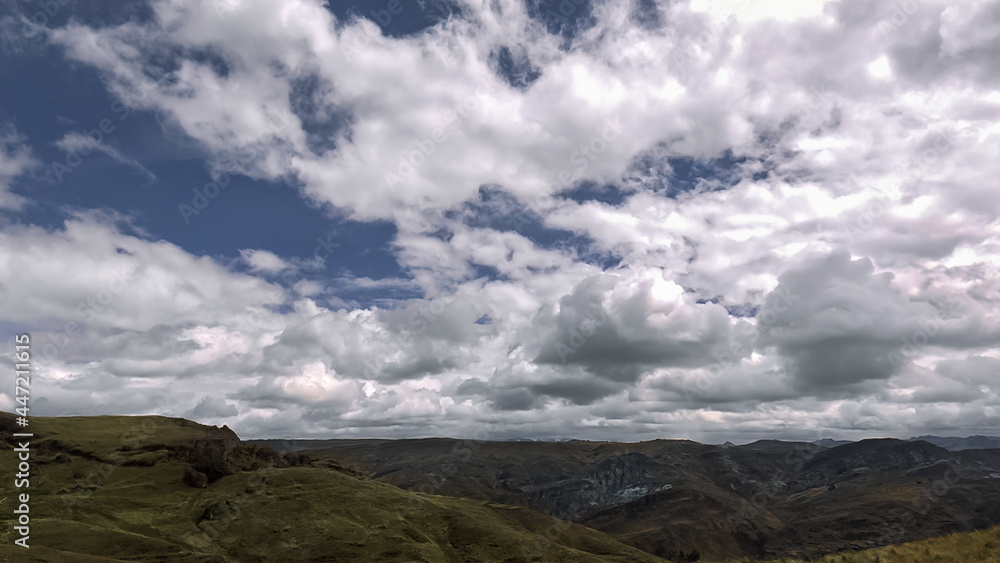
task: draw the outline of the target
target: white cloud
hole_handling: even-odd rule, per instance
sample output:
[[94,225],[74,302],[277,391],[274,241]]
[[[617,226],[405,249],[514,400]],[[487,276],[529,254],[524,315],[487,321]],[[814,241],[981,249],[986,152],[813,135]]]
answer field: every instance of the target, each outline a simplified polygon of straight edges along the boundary
[[[982,389],[1000,341],[998,163],[995,10],[928,1],[900,17],[889,4],[661,2],[659,26],[637,21],[628,2],[596,3],[593,25],[565,41],[528,16],[522,2],[462,3],[462,13],[415,36],[385,37],[367,20],[336,21],[318,2],[243,2],[219,15],[208,3],[157,1],[153,22],[98,29],[76,23],[51,31],[50,40],[108,77],[113,93],[160,114],[200,144],[214,169],[299,184],[309,200],[343,209],[354,219],[395,221],[395,257],[414,279],[291,280],[292,294],[254,275],[299,272],[296,260],[261,250],[240,251],[251,274],[241,274],[165,242],[152,242],[107,218],[79,216],[55,232],[15,226],[3,231],[2,271],[23,271],[29,255],[36,259],[27,278],[0,280],[11,321],[43,324],[75,318],[77,306],[108,288],[114,272],[132,265],[136,281],[88,320],[88,330],[50,366],[53,411],[68,412],[86,396],[152,410],[151,396],[162,397],[177,412],[230,412],[249,434],[278,434],[307,425],[315,435],[465,435],[470,427],[502,414],[503,433],[624,438],[784,434],[788,437],[900,433],[958,427],[971,432],[997,426],[996,394]],[[423,289],[428,299],[401,299],[396,309],[353,309],[344,301],[321,299],[338,288],[389,293]],[[553,197],[580,179],[613,186],[622,200],[614,204]],[[496,73],[495,53],[503,46],[539,76],[510,84]],[[219,61],[180,59],[174,71],[153,73],[156,56],[201,50]],[[571,231],[579,240],[562,248],[545,241],[544,229]],[[172,388],[169,382],[194,376],[207,383],[197,394]],[[308,104],[300,104],[305,80],[314,84]],[[483,186],[508,196],[487,202]],[[782,291],[799,297],[782,306]]]
[[56,146],[68,154],[83,158],[95,151],[100,152],[125,165],[138,171],[149,180],[155,180],[156,176],[134,159],[125,155],[116,148],[86,135],[75,132],[69,132],[56,142]]
[[221,399],[206,396],[186,415],[197,421],[200,420],[220,418],[229,418],[239,414],[238,409],[233,405]]
[[306,297],[311,297],[322,293],[324,289],[323,285],[313,280],[299,280],[293,287],[294,291],[301,296]]
[[269,251],[257,249],[244,249],[240,251],[241,259],[250,267],[251,271],[274,274],[292,267],[292,266],[275,254]]
[[30,148],[22,137],[11,124],[0,126],[0,209],[16,210],[21,208],[27,202],[26,198],[11,191],[13,179],[24,174],[37,165],[37,161],[34,157]]
[[889,79],[892,75],[892,70],[888,59],[884,54],[867,65],[867,70],[872,76],[879,79]]
[[66,221],[64,228],[51,231],[31,226],[8,226],[0,235],[1,290],[4,298],[6,321],[27,322],[45,319],[77,319],[89,325],[117,329],[146,331],[160,324],[232,322],[249,305],[282,303],[285,290],[254,277],[235,274],[206,257],[197,257],[168,242],[148,240],[133,230],[126,220],[118,216],[84,212]]

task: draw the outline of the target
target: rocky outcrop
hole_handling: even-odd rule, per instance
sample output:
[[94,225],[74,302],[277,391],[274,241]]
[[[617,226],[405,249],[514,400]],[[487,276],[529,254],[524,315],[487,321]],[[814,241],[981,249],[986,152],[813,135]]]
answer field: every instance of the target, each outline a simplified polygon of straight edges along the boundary
[[182,480],[190,486],[202,488],[238,471],[251,471],[266,467],[290,467],[308,465],[315,460],[312,456],[299,452],[292,452],[281,456],[270,446],[244,443],[227,427],[222,427],[212,436],[196,440],[187,451],[185,460],[189,463]]
[[582,478],[552,482],[539,486],[521,488],[529,493],[529,506],[562,518],[581,519],[611,508],[628,503],[653,493],[671,488],[661,465],[640,453],[629,453],[603,460]]
[[[230,463],[234,452],[240,445],[239,437],[228,426],[224,426],[220,429],[213,429],[209,437],[194,440],[186,456],[189,466],[185,469],[184,482],[193,486],[200,486],[203,481],[207,480],[206,485],[213,483],[223,477],[232,474]],[[198,475],[204,475],[203,479]]]
[[190,468],[197,472],[205,475],[210,484],[223,477],[232,473],[227,462],[227,456],[231,451],[232,447],[227,448],[226,444],[219,441],[200,440],[195,442],[189,455]]
[[907,441],[886,438],[880,439],[864,440],[823,451],[817,454],[803,466],[804,478],[811,483],[823,482],[829,484],[857,477],[870,472],[882,472],[913,469],[948,460],[954,457],[948,450],[923,441]]
[[185,468],[182,480],[187,485],[197,488],[206,488],[209,482],[207,475],[193,468],[191,465]]

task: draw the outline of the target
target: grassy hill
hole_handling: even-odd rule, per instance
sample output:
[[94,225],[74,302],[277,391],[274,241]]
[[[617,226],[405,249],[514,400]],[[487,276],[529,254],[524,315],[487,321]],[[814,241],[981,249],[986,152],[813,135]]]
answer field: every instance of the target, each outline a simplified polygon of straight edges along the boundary
[[721,561],[740,558],[818,557],[847,550],[859,550],[984,529],[1000,524],[1000,450],[970,450],[954,453],[926,442],[889,439],[864,440],[829,448],[806,443],[764,440],[741,446],[721,447],[682,440],[659,440],[631,443],[573,441],[559,442],[501,442],[430,438],[406,440],[330,440],[262,441],[283,452],[301,452],[320,459],[331,459],[401,488],[520,506],[573,521],[603,532],[624,543],[669,560]]
[[[310,462],[294,456],[277,457],[272,450],[242,444],[230,430],[203,426],[185,420],[160,417],[32,418],[31,531],[28,550],[12,545],[15,537],[10,525],[13,497],[13,478],[0,479],[0,509],[7,524],[0,530],[0,561],[188,561],[211,562],[294,561],[451,562],[480,561],[623,562],[660,560],[592,530],[524,509],[477,501],[412,493],[365,478],[332,462]],[[0,415],[3,475],[15,474],[11,416]],[[214,475],[212,483],[185,478],[185,472]]]
[[[31,549],[15,547],[11,521],[15,491],[12,476],[16,474],[12,415],[0,414],[0,459],[0,510],[0,562],[44,561],[55,562],[163,561],[206,562],[303,561],[374,562],[650,562],[663,560],[628,546],[600,532],[523,508],[493,502],[410,492],[367,477],[331,459],[311,459],[293,451],[280,456],[274,449],[241,442],[233,431],[163,416],[35,418],[31,421]],[[1000,563],[1000,527],[988,530],[826,557],[825,562],[931,563],[970,562]],[[799,559],[775,560],[799,563]]]
[[[814,563],[1000,563],[1000,526],[986,530],[955,534],[943,537],[856,552],[831,555],[818,559],[807,560]],[[807,563],[802,559],[781,559],[764,562],[755,561],[752,563]],[[733,563],[750,563],[750,559],[741,559]]]

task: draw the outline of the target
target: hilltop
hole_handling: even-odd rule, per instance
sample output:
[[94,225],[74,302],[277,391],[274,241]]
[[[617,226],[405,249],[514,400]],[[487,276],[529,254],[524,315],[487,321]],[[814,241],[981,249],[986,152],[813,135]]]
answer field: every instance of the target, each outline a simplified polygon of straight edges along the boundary
[[[160,416],[31,418],[31,550],[14,546],[11,526],[0,531],[0,561],[185,561],[200,562],[293,561],[426,562],[573,562],[746,561],[753,558],[815,556],[844,551],[832,561],[996,561],[998,528],[974,533],[1000,522],[1000,450],[950,451],[923,441],[865,440],[832,448],[771,440],[724,448],[683,440],[659,440],[626,444],[606,442],[480,442],[445,439],[396,440],[244,441],[231,429]],[[3,470],[14,475],[14,416],[0,412]],[[0,480],[5,513],[13,511],[13,479]],[[921,543],[864,549],[952,533],[967,532]]]
[[[642,562],[660,559],[624,545],[599,532],[521,508],[494,503],[407,492],[389,484],[372,481],[331,461],[312,461],[301,455],[280,456],[269,448],[244,444],[231,429],[205,426],[178,418],[101,416],[97,417],[32,418],[31,524],[30,549],[15,547],[9,525],[0,532],[0,557],[12,561],[73,562],[135,560],[216,562],[289,561],[455,562],[459,561]],[[0,418],[3,472],[13,476],[13,416],[3,413]],[[2,479],[3,511],[10,515],[13,479]]]

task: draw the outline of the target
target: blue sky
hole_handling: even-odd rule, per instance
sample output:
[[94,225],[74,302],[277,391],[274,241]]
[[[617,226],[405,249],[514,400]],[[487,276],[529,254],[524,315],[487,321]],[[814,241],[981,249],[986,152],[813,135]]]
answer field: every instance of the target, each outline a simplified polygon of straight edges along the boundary
[[[302,198],[294,182],[266,181],[237,176],[209,206],[186,218],[179,205],[191,205],[197,190],[213,180],[203,154],[195,142],[161,120],[154,111],[127,108],[122,98],[107,91],[98,70],[67,59],[59,50],[47,46],[39,39],[22,46],[20,53],[9,46],[0,55],[2,83],[19,86],[0,89],[0,121],[13,124],[21,134],[36,141],[31,144],[38,160],[44,164],[23,180],[23,190],[31,193],[32,203],[11,219],[48,228],[59,228],[72,210],[106,208],[128,215],[150,238],[167,240],[194,254],[236,260],[240,249],[255,248],[305,260],[315,257],[318,239],[336,244],[336,257],[329,257],[321,270],[327,276],[350,275],[382,278],[406,275],[394,259],[389,247],[396,229],[388,222],[357,223]],[[123,163],[101,152],[90,153],[67,171],[56,167],[55,163],[66,165],[69,155],[55,144],[67,134],[98,130],[104,119],[111,120],[108,133],[100,132],[104,142],[120,151],[139,166]],[[65,7],[75,17],[107,22],[108,15],[90,5]],[[385,296],[362,291],[348,298],[366,306]],[[408,25],[398,31],[414,31]]]
[[[128,215],[150,238],[167,240],[194,254],[236,260],[244,248],[254,248],[305,261],[321,254],[326,260],[312,271],[326,277],[407,278],[406,270],[395,261],[391,246],[396,232],[392,221],[351,221],[342,211],[301,197],[297,181],[268,181],[238,176],[202,211],[193,202],[213,178],[199,145],[148,109],[132,107],[129,97],[111,94],[99,69],[68,60],[60,50],[46,46],[38,34],[21,41],[9,41],[0,58],[3,81],[20,87],[0,90],[0,121],[13,124],[23,135],[39,141],[34,154],[47,165],[35,171],[30,186],[33,202],[16,219],[48,228],[61,227],[71,210],[105,208]],[[462,11],[459,5],[441,1],[414,5],[394,15],[383,5],[360,6],[335,2],[326,6],[337,18],[367,18],[389,37],[410,37]],[[516,230],[541,245],[577,248],[586,254],[586,240],[570,232],[545,228],[537,216],[515,212],[498,218],[486,211],[480,219],[492,221],[499,230]],[[124,163],[98,151],[80,159],[79,164],[55,143],[68,134],[96,131],[106,118],[111,124],[101,141],[127,155],[133,163]],[[127,16],[87,3],[65,6],[49,22],[96,21],[106,26],[123,21],[150,21],[151,11],[135,6]],[[558,2],[529,3],[529,10],[549,27],[570,38],[586,16],[587,3],[569,17],[559,15]],[[366,307],[403,297],[419,296],[419,292],[354,291],[338,294],[353,305]],[[343,118],[305,123],[304,127],[327,141],[343,124]],[[566,192],[601,199],[585,183]],[[497,73],[509,79],[518,69],[501,65]],[[307,90],[290,104],[309,104]],[[30,19],[35,13],[25,4],[19,14]],[[610,184],[602,193],[620,193]],[[328,256],[331,243],[336,245],[336,256]],[[610,256],[593,256],[595,260],[607,262]],[[484,276],[496,272],[484,268]]]
[[[2,334],[31,332],[39,343],[37,415],[162,413],[238,428],[243,436],[460,436],[488,427],[493,437],[642,439],[679,436],[705,440],[991,433],[1000,426],[995,378],[1000,368],[997,270],[996,119],[1000,114],[993,57],[1000,33],[976,21],[1000,21],[995,7],[923,3],[912,13],[840,2],[634,1],[372,2],[154,0],[127,4],[70,3],[50,14],[33,2],[10,3],[0,11],[0,277]],[[0,408],[12,409],[11,395],[0,393]]]

